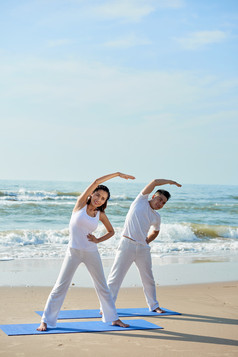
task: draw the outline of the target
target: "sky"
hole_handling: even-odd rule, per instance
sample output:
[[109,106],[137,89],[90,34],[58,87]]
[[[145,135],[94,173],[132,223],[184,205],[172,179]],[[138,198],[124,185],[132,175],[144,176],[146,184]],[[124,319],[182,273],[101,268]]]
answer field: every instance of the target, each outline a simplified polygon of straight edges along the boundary
[[0,179],[17,179],[90,181],[108,173],[119,171],[134,175],[138,182],[146,182],[156,178],[174,179],[184,184],[219,184],[238,185],[238,124],[238,73],[237,69],[238,47],[238,0],[19,0],[0,1],[0,130],[0,156],[1,164]]

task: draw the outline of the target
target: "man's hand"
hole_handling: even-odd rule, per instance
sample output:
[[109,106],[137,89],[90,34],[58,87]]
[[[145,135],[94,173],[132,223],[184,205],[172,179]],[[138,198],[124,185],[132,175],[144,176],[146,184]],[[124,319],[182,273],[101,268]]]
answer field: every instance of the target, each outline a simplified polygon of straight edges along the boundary
[[153,230],[146,239],[146,243],[149,244],[158,236],[160,231]]
[[174,185],[176,185],[177,187],[181,187],[183,186],[175,181],[169,180],[164,180],[167,181],[167,184]]

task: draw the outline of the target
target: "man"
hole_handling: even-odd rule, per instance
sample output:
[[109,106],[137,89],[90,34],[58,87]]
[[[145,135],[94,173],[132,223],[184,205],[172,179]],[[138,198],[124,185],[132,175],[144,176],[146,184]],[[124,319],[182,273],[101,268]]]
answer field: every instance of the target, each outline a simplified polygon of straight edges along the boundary
[[126,217],[125,223],[122,234],[122,238],[107,282],[113,298],[115,302],[119,291],[119,290],[126,273],[134,261],[140,274],[146,300],[150,310],[156,312],[161,313],[165,312],[159,307],[159,303],[156,299],[156,290],[155,283],[152,271],[152,263],[149,243],[150,244],[158,235],[160,230],[160,215],[156,211],[162,208],[166,203],[170,197],[170,192],[158,189],[149,201],[149,195],[155,188],[155,187],[167,184],[174,185],[181,188],[181,185],[175,181],[163,179],[155,179],[146,186],[139,194],[131,205],[128,213]]

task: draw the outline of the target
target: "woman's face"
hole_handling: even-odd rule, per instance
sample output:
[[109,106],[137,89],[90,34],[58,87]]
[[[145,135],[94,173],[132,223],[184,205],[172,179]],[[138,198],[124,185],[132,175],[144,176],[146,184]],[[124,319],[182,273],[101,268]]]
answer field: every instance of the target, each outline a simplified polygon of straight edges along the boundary
[[106,191],[99,189],[101,190],[99,190],[95,192],[91,195],[91,204],[96,207],[100,207],[101,206],[105,203],[108,198],[108,193]]

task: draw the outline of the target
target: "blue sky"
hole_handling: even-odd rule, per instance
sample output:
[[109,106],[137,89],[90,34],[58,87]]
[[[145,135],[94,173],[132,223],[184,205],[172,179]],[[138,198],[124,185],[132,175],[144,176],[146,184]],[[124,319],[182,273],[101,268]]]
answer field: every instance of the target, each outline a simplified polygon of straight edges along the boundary
[[2,179],[30,179],[88,181],[107,173],[120,170],[135,175],[139,182],[145,182],[155,178],[171,178],[183,183],[238,184],[237,145],[238,91],[237,61],[238,55],[238,4],[236,0],[218,1],[196,0],[64,0],[10,0],[0,3],[0,30],[2,35],[0,41],[0,109],[1,131],[0,151]]

